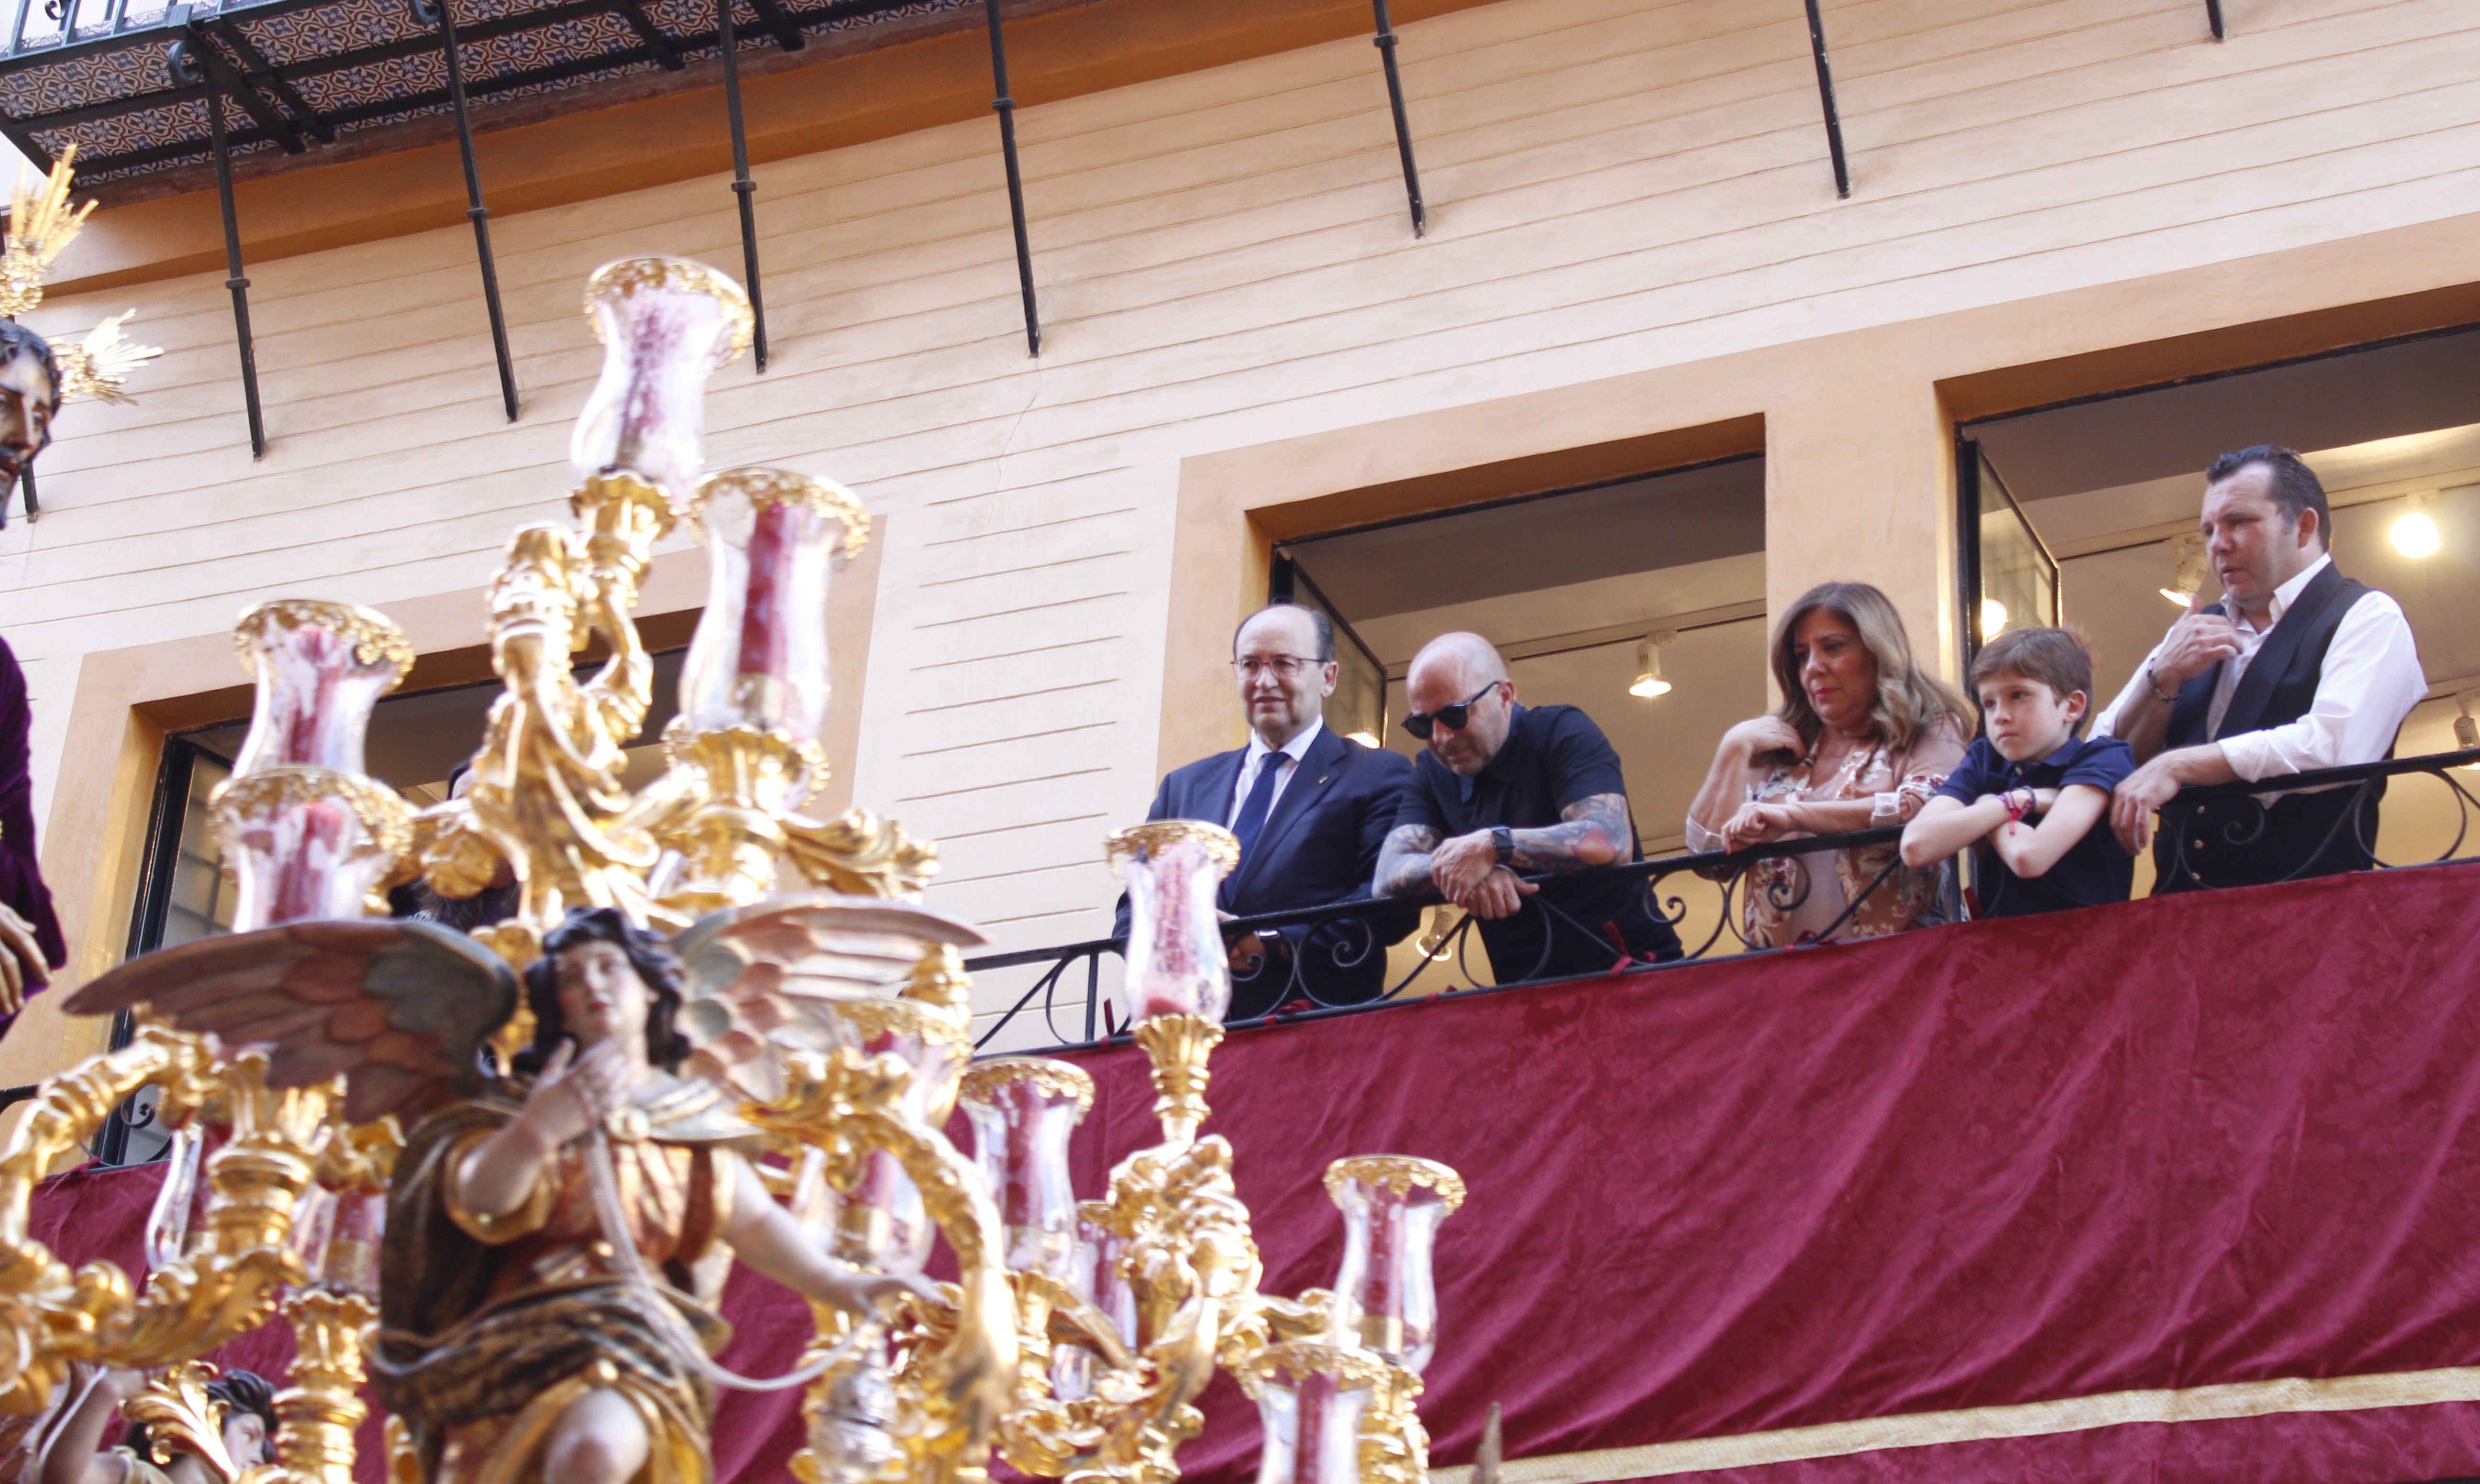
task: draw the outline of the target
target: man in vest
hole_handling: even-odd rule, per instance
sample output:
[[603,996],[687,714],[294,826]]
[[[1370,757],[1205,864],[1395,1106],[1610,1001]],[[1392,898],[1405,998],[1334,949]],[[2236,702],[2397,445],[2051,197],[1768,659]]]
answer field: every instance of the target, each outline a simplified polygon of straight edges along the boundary
[[2401,723],[2427,689],[2410,628],[2394,600],[2341,576],[2328,552],[2331,516],[2322,484],[2294,451],[2258,445],[2218,457],[2209,468],[2200,527],[2225,596],[2209,605],[2198,595],[2095,727],[2129,742],[2142,765],[2115,789],[2111,825],[2131,851],[2143,849],[2153,813],[2163,812],[2156,852],[2157,893],[2283,881],[2372,866],[2380,787],[2350,785],[2307,792],[2174,803],[2181,788],[2242,780],[2253,783],[2320,769],[2372,762],[2390,756]]

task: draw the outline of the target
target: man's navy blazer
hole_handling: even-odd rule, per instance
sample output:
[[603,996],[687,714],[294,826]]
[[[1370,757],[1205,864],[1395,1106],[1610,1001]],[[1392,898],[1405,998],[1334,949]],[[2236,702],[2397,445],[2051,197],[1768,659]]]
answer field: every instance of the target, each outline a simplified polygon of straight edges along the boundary
[[[1301,909],[1370,897],[1378,857],[1412,771],[1410,760],[1391,751],[1363,747],[1323,727],[1283,787],[1253,849],[1222,884],[1219,907],[1236,917]],[[1284,933],[1311,996],[1326,1004],[1358,1003],[1376,997],[1385,985],[1385,946],[1404,938],[1418,923],[1418,908],[1379,912],[1368,922]],[[1245,747],[1183,766],[1164,777],[1148,820],[1193,819],[1224,825],[1230,816],[1237,781],[1249,753]],[[1274,964],[1259,985],[1235,983],[1231,1017],[1262,1015],[1299,993],[1287,988],[1288,965]],[[1128,913],[1123,898],[1116,931],[1125,933]]]

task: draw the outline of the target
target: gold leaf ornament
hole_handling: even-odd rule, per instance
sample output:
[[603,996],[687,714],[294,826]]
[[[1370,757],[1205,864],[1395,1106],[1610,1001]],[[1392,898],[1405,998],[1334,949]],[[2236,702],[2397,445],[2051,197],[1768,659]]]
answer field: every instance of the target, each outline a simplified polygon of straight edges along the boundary
[[120,327],[135,314],[134,308],[104,320],[80,342],[54,345],[64,400],[82,397],[124,405],[135,401],[122,389],[131,371],[164,353],[162,347],[135,344],[123,338]]
[[76,145],[69,144],[38,189],[30,192],[22,170],[13,193],[5,244],[0,246],[0,314],[13,320],[40,304],[44,280],[54,260],[75,237],[96,205],[92,200],[74,210],[68,200]]

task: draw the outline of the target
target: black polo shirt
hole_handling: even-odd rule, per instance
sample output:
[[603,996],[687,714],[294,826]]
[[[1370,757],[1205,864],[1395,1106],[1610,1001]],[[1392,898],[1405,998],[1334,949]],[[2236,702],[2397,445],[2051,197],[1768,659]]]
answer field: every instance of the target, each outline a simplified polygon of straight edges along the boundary
[[[2129,899],[2132,887],[2133,857],[2120,845],[2106,812],[2042,877],[2028,880],[2013,875],[1985,841],[1976,844],[1976,874],[1983,917],[2028,915]],[[2135,769],[2129,744],[2116,737],[2073,738],[2046,758],[2009,763],[1985,737],[1976,739],[1937,793],[1969,805],[1981,797],[2018,788],[2062,788],[2080,782],[2108,794]]]
[[[1395,828],[1419,825],[1449,838],[1490,828],[1536,829],[1561,824],[1563,808],[1593,795],[1626,793],[1619,759],[1597,725],[1582,710],[1561,704],[1531,708],[1515,705],[1507,742],[1479,774],[1456,775],[1426,749],[1419,755],[1395,817]],[[1500,981],[1608,972],[1622,956],[1609,934],[1614,925],[1631,956],[1640,959],[1680,957],[1677,934],[1649,909],[1648,884],[1639,877],[1546,881],[1523,911],[1502,921],[1477,924]],[[1632,822],[1626,860],[1639,858]],[[1550,930],[1548,961],[1543,960],[1545,924]],[[1546,901],[1570,922],[1540,908]]]

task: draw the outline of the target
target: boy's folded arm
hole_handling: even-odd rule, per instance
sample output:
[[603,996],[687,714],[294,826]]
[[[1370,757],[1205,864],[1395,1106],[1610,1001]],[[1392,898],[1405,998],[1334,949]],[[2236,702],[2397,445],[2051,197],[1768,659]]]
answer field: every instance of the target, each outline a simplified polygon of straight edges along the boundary
[[1917,869],[1956,854],[1987,834],[2006,818],[2003,802],[1985,794],[1969,806],[1949,795],[1932,797],[1906,826],[1899,850],[1905,865]]
[[2056,791],[2056,800],[2040,823],[2026,835],[2018,835],[2019,842],[2006,865],[2018,878],[2032,879],[2044,875],[2107,814],[2111,795],[2091,784],[2072,783]]

